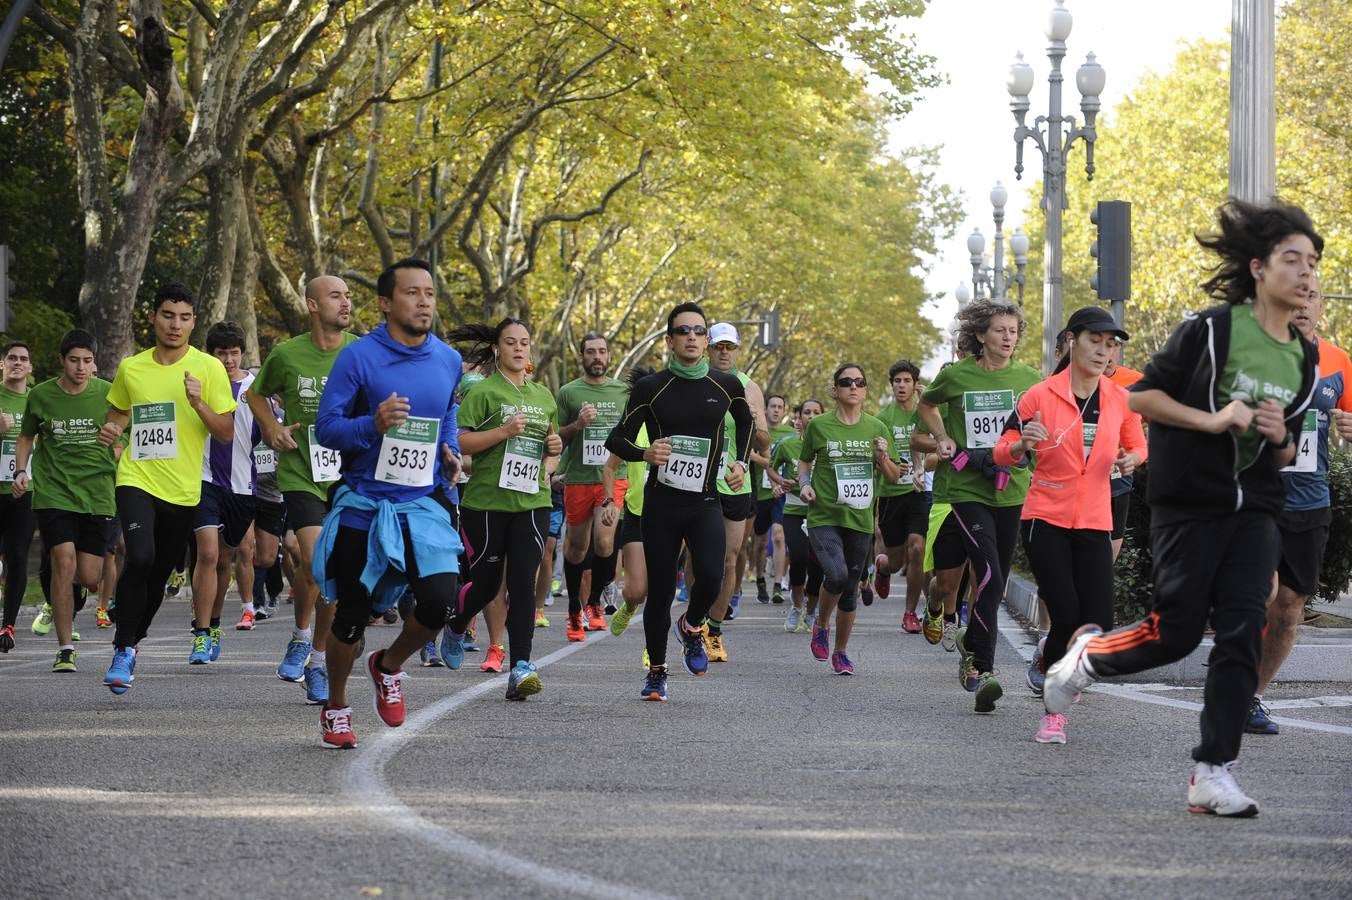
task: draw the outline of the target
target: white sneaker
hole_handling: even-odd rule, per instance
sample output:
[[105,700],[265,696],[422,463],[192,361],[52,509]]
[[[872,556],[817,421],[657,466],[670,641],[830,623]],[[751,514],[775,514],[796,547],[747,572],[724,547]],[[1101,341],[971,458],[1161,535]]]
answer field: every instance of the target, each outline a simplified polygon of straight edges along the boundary
[[1073,634],[1065,655],[1047,670],[1044,683],[1043,698],[1046,711],[1052,713],[1065,713],[1074,702],[1078,693],[1094,683],[1096,676],[1091,667],[1087,655],[1086,648],[1091,638],[1103,632],[1097,625],[1084,625]]
[[956,639],[956,635],[958,628],[956,621],[952,621],[944,620],[942,636],[940,641],[942,649],[948,652],[954,652],[957,646]]
[[1219,766],[1203,762],[1197,763],[1190,781],[1187,798],[1189,813],[1212,814],[1230,817],[1253,817],[1259,814],[1258,804],[1251,798],[1246,796],[1234,780],[1231,770],[1236,763],[1232,761]]
[[795,606],[791,606],[786,614],[784,625],[784,630],[789,633],[793,633],[797,629],[801,616],[801,610]]

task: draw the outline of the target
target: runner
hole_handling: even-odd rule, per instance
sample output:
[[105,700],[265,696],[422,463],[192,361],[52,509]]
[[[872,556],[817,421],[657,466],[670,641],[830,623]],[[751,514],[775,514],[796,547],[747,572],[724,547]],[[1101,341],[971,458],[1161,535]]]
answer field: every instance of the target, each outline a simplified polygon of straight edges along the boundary
[[[628,392],[627,384],[608,376],[610,353],[606,337],[594,331],[583,336],[580,345],[583,376],[563,385],[558,391],[559,435],[569,451],[559,467],[564,480],[566,523],[564,538],[564,570],[569,602],[568,640],[585,641],[585,630],[598,631],[606,627],[601,601],[602,594],[615,578],[617,556],[615,542],[618,509],[623,507],[628,481],[616,480],[614,494],[603,494],[601,469],[606,460],[605,440],[622,412]],[[591,574],[584,629],[581,584],[589,551],[592,555]],[[608,508],[613,511],[604,517],[611,525],[602,524],[602,515]]]
[[[836,368],[832,380],[835,409],[811,420],[804,430],[797,471],[801,499],[808,504],[807,521],[810,545],[824,573],[818,601],[818,619],[812,630],[811,651],[816,659],[830,662],[835,675],[853,675],[855,670],[847,652],[856,614],[859,576],[866,564],[873,539],[876,504],[875,489],[878,476],[885,482],[895,482],[903,475],[890,427],[862,410],[868,384],[862,366],[848,362]],[[834,611],[836,628],[834,652],[831,648],[831,624]]]
[[1009,469],[997,465],[990,454],[1019,397],[1040,379],[1035,369],[1010,361],[1024,327],[1020,308],[1008,302],[977,300],[959,312],[958,344],[966,357],[940,370],[921,398],[919,417],[935,440],[941,460],[935,479],[933,501],[953,508],[941,527],[934,545],[935,572],[948,574],[937,582],[946,611],[955,599],[949,591],[960,581],[963,564],[970,559],[975,574],[978,594],[966,625],[954,634],[959,657],[959,680],[965,690],[975,693],[975,711],[991,712],[1003,691],[994,673],[998,607],[1003,597],[1018,533],[1020,509],[1030,481],[1030,470],[1023,465]]
[[1263,636],[1258,682],[1244,730],[1256,734],[1279,734],[1279,729],[1263,703],[1263,695],[1292,650],[1307,601],[1317,590],[1332,517],[1328,475],[1329,434],[1333,423],[1344,440],[1352,442],[1352,365],[1346,352],[1317,336],[1316,330],[1323,313],[1323,299],[1318,277],[1314,277],[1306,304],[1295,312],[1292,321],[1304,338],[1317,346],[1319,379],[1313,404],[1304,412],[1294,461],[1281,471],[1286,493],[1284,510],[1277,519],[1282,544],[1276,597],[1269,602],[1267,626]]
[[[328,491],[339,478],[340,454],[316,440],[316,418],[332,366],[340,351],[357,338],[345,330],[351,321],[352,306],[346,282],[334,276],[319,276],[307,282],[305,294],[312,329],[273,347],[245,396],[267,446],[276,452],[277,482],[285,501],[288,527],[295,531],[300,557],[292,579],[294,629],[276,674],[283,680],[303,683],[308,704],[323,704],[328,698],[326,651],[335,609],[330,603],[317,604],[319,590],[312,576],[314,550],[328,506]],[[284,411],[284,423],[276,423],[268,398],[278,396]]]
[[[692,675],[703,675],[707,670],[703,623],[718,596],[723,575],[724,531],[717,483],[724,459],[724,416],[733,414],[732,462],[726,466],[728,488],[738,491],[746,481],[754,418],[739,378],[711,368],[704,355],[709,341],[707,318],[699,305],[688,301],[673,308],[668,317],[666,343],[671,354],[668,368],[633,384],[624,416],[607,440],[607,448],[627,462],[645,461],[651,466],[645,487],[644,510],[661,510],[663,514],[644,517],[643,538],[649,596],[657,599],[644,613],[645,638],[651,664],[640,695],[646,700],[667,700],[667,638],[682,542],[689,547],[695,572],[687,609],[675,622],[674,631],[681,645],[684,665]],[[645,427],[651,445],[644,449],[637,444],[640,427]]]
[[[1069,317],[1070,348],[1053,375],[1032,388],[1020,400],[993,452],[998,465],[1017,466],[1030,452],[1036,455],[1036,474],[1021,513],[1020,536],[1036,582],[1050,614],[1050,629],[1042,650],[1045,660],[1053,664],[1063,656],[1069,636],[1084,624],[1111,627],[1113,616],[1113,565],[1111,542],[1110,470],[1129,475],[1145,460],[1146,447],[1139,417],[1129,410],[1127,393],[1103,374],[1120,341],[1129,339],[1108,311],[1095,307],[1083,307]],[[1034,738],[1039,743],[1066,743],[1064,713],[1047,711]]]
[[107,410],[110,383],[92,376],[96,351],[95,339],[87,331],[73,330],[62,337],[60,345],[61,375],[36,386],[30,391],[15,454],[16,473],[12,490],[14,498],[23,498],[30,487],[29,471],[31,462],[33,496],[31,500],[51,567],[51,602],[58,646],[53,672],[76,672],[76,654],[73,641],[73,621],[76,601],[72,581],[89,591],[98,592],[110,524],[115,514],[114,483],[116,460],[113,452],[97,443],[99,423]]
[[155,347],[122,360],[107,396],[109,409],[96,441],[111,448],[130,430],[130,444],[120,457],[116,475],[116,507],[126,543],[126,557],[117,590],[117,617],[113,659],[103,681],[114,694],[124,694],[132,687],[139,643],[146,635],[163,599],[169,573],[183,558],[196,507],[201,495],[203,461],[208,436],[227,443],[233,439],[235,402],[221,361],[187,344],[195,321],[194,295],[182,284],[168,284],[157,290],[151,310]]
[[1047,671],[1044,701],[1049,712],[1064,713],[1075,695],[1101,677],[1139,672],[1180,659],[1197,647],[1209,619],[1216,635],[1208,665],[1199,744],[1192,751],[1195,766],[1188,790],[1188,808],[1193,812],[1245,817],[1258,814],[1258,804],[1242,792],[1232,775],[1255,691],[1267,603],[1280,556],[1279,518],[1286,494],[1279,470],[1294,460],[1306,410],[1316,394],[1318,350],[1291,325],[1292,315],[1306,304],[1324,242],[1303,210],[1283,204],[1261,206],[1232,199],[1218,211],[1219,231],[1198,241],[1221,258],[1203,290],[1223,303],[1186,319],[1152,360],[1129,397],[1132,409],[1149,419],[1152,472],[1148,482],[1154,574],[1153,610],[1144,621],[1106,634],[1088,625],[1074,635],[1064,657]]
[[[253,591],[247,594],[241,589],[242,611],[236,630],[252,630],[256,622],[269,618],[276,603],[275,592],[270,597],[267,581],[272,570],[279,565],[281,547],[287,532],[285,503],[277,482],[277,453],[262,440],[262,426],[258,429],[259,440],[252,449],[255,473],[255,517],[251,541],[246,539],[246,546],[250,546],[248,556],[253,568]],[[273,421],[281,423],[280,413],[269,399],[268,403]]]
[[[755,499],[752,561],[756,579],[758,602],[783,604],[788,563],[783,520],[785,499],[783,494],[776,496],[769,472],[773,452],[777,443],[796,433],[794,424],[784,421],[788,406],[787,398],[780,394],[772,394],[767,397],[765,406],[769,435],[769,444],[764,454],[752,452]],[[773,594],[767,589],[766,570],[767,555],[771,559],[773,566],[774,589]]]
[[[193,522],[196,559],[192,579],[194,615],[193,643],[188,662],[198,665],[216,661],[221,651],[221,619],[234,556],[252,525],[256,508],[253,449],[258,440],[259,432],[248,404],[238,402],[242,392],[254,382],[254,375],[242,367],[245,339],[243,329],[235,322],[218,322],[208,329],[205,340],[207,352],[220,361],[225,369],[236,404],[232,442],[210,441],[203,461],[201,496]],[[252,594],[251,580],[246,589]],[[240,585],[242,596],[247,586]]]
[[[32,371],[31,357],[28,345],[21,341],[9,341],[3,348],[3,381],[0,385],[0,531],[0,544],[5,560],[5,583],[3,623],[0,627],[0,652],[7,652],[15,646],[14,626],[27,589],[29,551],[35,526],[32,508],[32,496],[12,493],[18,439],[22,429],[28,393],[28,378]],[[52,629],[51,611],[45,607],[31,628],[35,634],[44,635]]]
[[321,740],[326,747],[352,748],[356,743],[347,691],[348,679],[371,615],[396,606],[407,589],[415,592],[416,607],[389,648],[368,652],[364,667],[373,685],[375,712],[388,727],[402,726],[405,716],[402,663],[439,632],[456,591],[460,543],[455,533],[454,496],[460,465],[456,423],[456,390],[462,370],[460,355],[431,333],[437,297],[429,264],[406,258],[387,267],[377,279],[378,304],[384,319],[371,333],[345,347],[334,360],[317,414],[314,438],[342,454],[342,475],[315,549],[314,575],[325,584],[321,595],[336,606],[327,661],[330,695],[320,714]]
[[[618,638],[627,628],[633,615],[646,599],[648,582],[642,535],[642,510],[645,491],[641,488],[646,478],[647,464],[643,461],[625,462],[611,452],[602,471],[606,496],[611,494],[616,471],[620,465],[625,465],[628,483],[636,488],[625,494],[623,515],[618,532],[624,575],[622,602],[613,615],[610,624],[610,632]],[[637,365],[629,373],[629,381],[631,385],[653,374],[654,369]],[[645,426],[640,426],[635,445],[646,450],[650,443]],[[646,670],[648,653],[645,646],[644,654]]]
[[922,451],[932,449],[925,434],[918,436],[912,447],[912,435],[916,428],[917,383],[920,376],[919,367],[907,360],[899,360],[889,368],[889,382],[893,393],[892,402],[881,408],[878,418],[888,426],[902,462],[903,475],[895,482],[884,482],[879,489],[878,522],[885,551],[875,558],[874,589],[881,599],[890,595],[890,575],[904,569],[906,573],[906,604],[902,622],[903,631],[913,634],[921,633],[921,625],[916,613],[924,580],[922,576],[925,539],[930,511],[930,496],[924,489],[923,478],[917,488],[917,478],[923,471],[923,466],[914,465],[913,452],[918,460]]
[[791,597],[791,605],[785,616],[784,631],[791,633],[807,633],[815,624],[815,613],[823,577],[823,572],[810,546],[806,521],[808,506],[800,497],[797,469],[802,447],[803,433],[811,421],[825,411],[821,401],[808,398],[795,411],[795,434],[780,440],[773,449],[770,470],[775,492],[785,498],[783,520]]
[[448,667],[458,670],[463,660],[462,638],[472,618],[492,601],[506,581],[507,625],[511,668],[506,693],[507,700],[523,700],[543,689],[531,656],[534,629],[535,585],[548,529],[552,504],[545,458],[558,456],[562,450],[555,402],[547,388],[531,379],[531,332],[524,321],[505,317],[497,325],[469,324],[452,329],[447,338],[452,343],[472,345],[464,357],[479,367],[492,362],[495,370],[466,396],[459,412],[461,447],[473,457],[474,473],[465,487],[460,526],[468,562],[455,611],[447,622],[440,652]]
[[[724,447],[726,451],[718,480],[718,492],[723,511],[725,536],[724,541],[723,580],[717,601],[708,615],[704,641],[709,662],[727,662],[728,655],[722,636],[722,621],[735,619],[746,567],[748,541],[753,535],[755,505],[750,474],[734,489],[725,475],[734,460],[735,423],[731,413],[725,419]],[[741,382],[755,422],[752,453],[769,449],[769,433],[764,414],[764,402],[760,387],[736,367],[741,343],[736,329],[731,323],[716,323],[709,331],[709,360],[712,369],[735,376]]]

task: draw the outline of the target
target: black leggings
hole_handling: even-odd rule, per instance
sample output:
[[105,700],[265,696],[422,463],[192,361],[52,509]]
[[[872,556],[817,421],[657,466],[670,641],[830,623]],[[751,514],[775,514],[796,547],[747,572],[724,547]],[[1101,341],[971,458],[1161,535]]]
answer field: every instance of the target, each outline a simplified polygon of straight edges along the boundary
[[170,572],[182,564],[190,536],[194,508],[169,503],[137,487],[119,486],[115,488],[117,509],[124,535],[126,554],[117,589],[117,625],[114,643],[117,648],[134,647],[144,638],[163,600],[165,587]]
[[786,513],[783,524],[786,550],[789,558],[789,578],[791,587],[805,586],[805,596],[815,597],[821,588],[823,577],[823,571],[813,552],[805,530],[805,517]]
[[[373,613],[372,598],[360,580],[368,558],[367,548],[369,533],[366,529],[340,525],[328,564],[330,573],[336,584],[336,607],[331,632],[336,639],[350,645],[359,642]],[[453,572],[440,573],[422,577],[418,570],[413,540],[409,531],[404,529],[405,552],[404,569],[408,586],[416,601],[413,618],[426,628],[438,630],[444,625],[448,606],[455,595],[459,576]]]
[[460,511],[460,532],[469,562],[459,594],[458,611],[451,616],[449,624],[452,631],[463,635],[470,621],[493,600],[503,582],[503,572],[505,567],[508,605],[507,624],[511,664],[530,660],[535,626],[535,584],[549,527],[550,507],[515,512],[465,508]]
[[16,500],[7,490],[0,495],[0,526],[3,530],[3,538],[0,542],[5,558],[5,590],[3,616],[3,626],[14,626],[26,592],[28,576],[28,555],[35,528],[35,521],[32,509],[32,490]]
[[649,487],[645,491],[643,529],[643,544],[648,576],[648,599],[644,615],[645,638],[651,666],[666,665],[667,634],[671,626],[671,606],[674,600],[678,561],[683,541],[688,548],[693,570],[693,584],[687,585],[689,597],[686,613],[687,624],[692,628],[702,625],[717,598],[722,583],[725,542],[722,506],[717,496],[691,495],[683,498],[680,491]]
[[958,524],[962,541],[978,582],[978,595],[975,606],[970,610],[965,638],[965,648],[972,653],[977,672],[992,672],[995,648],[998,635],[998,608],[1003,598],[1018,534],[1022,506],[990,507],[978,502],[960,502],[953,504],[951,515]]
[[1039,519],[1021,521],[1020,532],[1024,548],[1038,586],[1038,592],[1048,608],[1051,624],[1043,650],[1044,667],[1049,667],[1064,655],[1071,634],[1082,625],[1095,624],[1107,631],[1113,627],[1113,571],[1110,533],[1106,531],[1062,528]]

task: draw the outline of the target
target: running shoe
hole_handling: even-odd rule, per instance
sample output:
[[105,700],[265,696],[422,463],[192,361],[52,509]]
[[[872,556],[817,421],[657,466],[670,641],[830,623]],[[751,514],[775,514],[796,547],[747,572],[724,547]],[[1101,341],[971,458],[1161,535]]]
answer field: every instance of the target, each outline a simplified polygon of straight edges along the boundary
[[211,639],[209,631],[194,633],[191,652],[188,661],[190,665],[203,665],[211,662]]
[[76,666],[76,651],[72,648],[58,650],[52,671],[58,673],[73,673],[77,671]]
[[728,662],[728,655],[723,643],[721,633],[716,634],[706,631],[703,639],[706,653],[709,662]]
[[922,628],[921,624],[914,611],[906,611],[903,616],[903,620],[902,624],[904,633],[915,634],[921,633]]
[[884,569],[887,563],[888,559],[886,554],[878,554],[874,560],[875,571],[873,587],[877,597],[885,599],[890,596],[890,574],[884,574]]
[[475,629],[472,620],[461,640],[461,644],[465,652],[480,652],[481,649],[477,642]]
[[586,640],[586,631],[581,611],[576,613],[569,613],[568,622],[565,632],[568,641],[573,642],[582,642]]
[[538,628],[541,627],[550,627],[550,621],[542,609],[537,609],[534,619],[534,626]]
[[428,641],[420,651],[420,660],[423,667],[443,667],[444,664],[438,651],[435,641]]
[[965,646],[966,628],[959,628],[955,635],[955,647],[958,654],[959,672],[959,682],[967,692],[974,692],[978,689],[979,675],[975,666],[973,655]]
[[326,668],[322,666],[306,666],[304,673],[304,681],[307,704],[312,705],[326,704],[329,698],[329,681]]
[[172,570],[166,582],[165,595],[168,598],[173,598],[178,596],[186,581],[186,575],[184,571],[178,570]]
[[210,661],[213,662],[217,661],[221,652],[221,647],[222,629],[217,626],[213,626],[210,630],[209,635],[211,643],[210,646]]
[[1101,628],[1093,624],[1082,626],[1073,633],[1065,655],[1047,670],[1044,686],[1044,704],[1048,712],[1064,713],[1075,700],[1079,692],[1095,682],[1096,677],[1090,665],[1087,654],[1087,645],[1094,636],[1102,633]]
[[956,621],[943,620],[942,633],[940,642],[943,650],[947,652],[955,652],[957,645],[957,635],[959,627]]
[[630,623],[635,610],[630,608],[627,603],[621,603],[612,616],[609,627],[612,635],[617,637],[622,635]]
[[270,607],[265,605],[259,605],[255,607],[254,616],[255,622],[260,622],[272,617],[273,614]]
[[813,657],[820,661],[827,661],[830,656],[830,627],[817,627],[814,623],[810,645]]
[[767,604],[771,601],[767,586],[767,581],[762,577],[756,579],[757,597],[758,603]]
[[112,662],[102,682],[115,694],[120,695],[128,691],[134,680],[135,652],[132,648],[115,648]]
[[855,672],[852,662],[843,651],[836,651],[831,654],[830,661],[833,671],[837,675],[853,675]]
[[1003,694],[1003,689],[993,672],[984,672],[978,676],[974,709],[978,713],[989,713],[995,710],[996,702]]
[[352,711],[350,707],[346,707],[339,709],[332,709],[325,706],[321,711],[321,741],[323,746],[336,749],[353,749],[356,744],[356,738],[351,726]]
[[871,606],[874,600],[874,593],[872,585],[867,580],[860,583],[859,588],[859,598],[864,606]]
[[484,659],[479,668],[481,672],[501,673],[506,660],[505,649],[502,644],[490,644]]
[[1259,812],[1258,803],[1243,793],[1234,779],[1231,770],[1235,765],[1234,761],[1220,765],[1201,762],[1196,763],[1193,775],[1190,780],[1187,798],[1189,812],[1242,818],[1256,816]]
[[382,618],[385,624],[390,625],[398,624],[399,618],[399,611],[397,607],[392,607],[382,612]]
[[603,610],[606,615],[613,615],[616,611],[619,605],[619,593],[613,580],[603,590],[602,596],[603,602]]
[[1051,743],[1066,744],[1065,728],[1066,718],[1064,714],[1048,712],[1044,714],[1039,728],[1034,737],[1036,742],[1046,744]]
[[255,613],[251,610],[243,610],[240,618],[235,627],[237,631],[247,631],[252,630],[255,626]]
[[815,617],[803,614],[800,618],[794,633],[803,634],[809,634],[813,626]]
[[77,642],[81,641],[80,632],[72,627],[71,638],[73,642]]
[[[519,660],[512,668],[509,676],[505,698],[509,700],[517,700],[524,701],[527,697],[539,693],[542,689],[542,684],[535,665],[525,660]],[[489,653],[495,647],[500,645],[491,645]]]
[[441,659],[450,670],[458,670],[463,663],[465,655],[464,644],[464,636],[453,632],[450,626],[446,624],[443,628],[439,647]]
[[34,635],[45,636],[52,630],[53,624],[53,612],[50,604],[44,602],[41,607],[38,615],[31,624],[31,630]]
[[112,627],[113,623],[106,608],[100,607],[96,607],[95,611],[96,623],[96,627],[103,629]]
[[957,611],[957,615],[960,626],[965,627],[968,623],[968,614],[969,612],[967,600],[963,600],[958,604]]
[[304,681],[304,666],[312,651],[312,642],[294,637],[289,643],[283,660],[277,668],[277,674],[280,679],[296,683]]
[[0,653],[7,653],[15,647],[14,627],[11,625],[6,625],[0,628]]
[[642,653],[641,662],[642,662],[642,666],[645,671],[651,668],[650,657],[647,648],[645,647]]
[[586,615],[586,630],[591,631],[603,631],[606,627],[606,622],[602,613],[602,607],[598,604],[588,604],[585,609]]
[[688,602],[689,598],[688,590],[683,581],[678,584],[675,598],[675,602],[680,603],[684,603]]
[[651,701],[667,701],[667,672],[665,666],[656,666],[648,669],[641,692],[641,699]]
[[1026,673],[1026,681],[1035,698],[1043,695],[1045,680],[1045,662],[1043,654],[1046,639],[1045,635],[1038,643],[1034,654]]
[[397,727],[403,724],[405,717],[405,703],[402,691],[402,684],[407,676],[402,670],[394,673],[387,673],[381,670],[380,663],[385,653],[384,649],[371,651],[366,657],[366,669],[373,686],[373,707],[380,719],[389,727]]
[[802,610],[796,606],[790,606],[786,613],[783,629],[788,633],[794,633],[797,629],[802,617]]
[[681,615],[674,623],[674,628],[678,641],[682,648],[683,664],[689,673],[696,676],[702,676],[707,672],[708,660],[704,644],[704,627],[688,632],[685,622],[685,616]]
[[1278,734],[1280,729],[1277,723],[1271,719],[1269,711],[1258,697],[1254,697],[1251,702],[1248,718],[1244,727],[1244,731],[1250,734],[1273,735]]
[[741,596],[740,591],[732,594],[729,600],[729,604],[727,612],[723,621],[732,621],[736,619]]
[[772,604],[781,605],[786,603],[785,592],[782,586],[777,583],[771,598]]
[[[550,597],[559,597],[562,593],[562,585],[559,578],[553,578],[551,582]],[[547,605],[552,605],[552,603],[547,599]]]

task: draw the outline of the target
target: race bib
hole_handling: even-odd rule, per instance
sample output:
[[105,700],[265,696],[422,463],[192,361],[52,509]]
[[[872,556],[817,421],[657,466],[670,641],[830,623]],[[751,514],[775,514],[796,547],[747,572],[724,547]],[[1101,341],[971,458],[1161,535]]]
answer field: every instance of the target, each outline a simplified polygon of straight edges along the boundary
[[175,459],[177,455],[176,407],[174,402],[134,404],[131,411],[132,432],[131,439],[132,459],[136,461],[160,459]]
[[433,483],[434,470],[440,422],[437,418],[410,417],[402,423],[386,432],[382,438],[375,476],[376,482],[398,484],[414,487],[427,487]]
[[308,428],[309,451],[311,474],[312,480],[316,483],[330,482],[338,480],[341,476],[340,466],[341,459],[338,451],[325,447],[319,443],[315,426],[311,424]]
[[1015,406],[1014,393],[1011,389],[990,391],[968,391],[963,394],[964,420],[968,449],[993,448]]
[[276,452],[265,443],[261,442],[253,448],[253,454],[256,472],[260,474],[276,473],[277,463]]
[[1287,472],[1312,473],[1317,471],[1318,419],[1318,411],[1314,409],[1308,409],[1304,415],[1299,436],[1297,440],[1295,457],[1290,465],[1285,467],[1280,471]]
[[17,468],[17,439],[3,438],[0,442],[0,481],[7,482],[12,482],[16,476]]
[[672,451],[666,463],[657,470],[658,482],[682,491],[702,492],[708,470],[708,458],[711,447],[711,439],[686,436],[671,436]]
[[1083,452],[1086,462],[1091,452],[1095,441],[1097,427],[1097,423],[1082,423]]
[[834,469],[837,486],[837,502],[852,509],[867,509],[872,505],[873,499],[874,472],[872,463],[836,463]]
[[583,464],[589,466],[599,466],[604,465],[608,458],[609,454],[605,444],[611,430],[611,426],[603,425],[588,425],[583,428],[582,457]]
[[501,468],[499,487],[505,489],[528,494],[537,494],[540,489],[540,475],[544,444],[542,440],[521,436],[508,438]]
[[771,490],[774,488],[770,478],[768,469],[762,468],[761,470],[762,474],[761,487],[765,490]]

